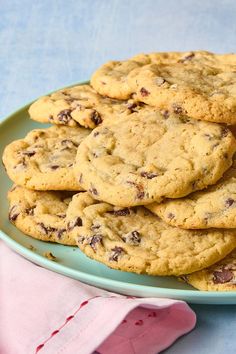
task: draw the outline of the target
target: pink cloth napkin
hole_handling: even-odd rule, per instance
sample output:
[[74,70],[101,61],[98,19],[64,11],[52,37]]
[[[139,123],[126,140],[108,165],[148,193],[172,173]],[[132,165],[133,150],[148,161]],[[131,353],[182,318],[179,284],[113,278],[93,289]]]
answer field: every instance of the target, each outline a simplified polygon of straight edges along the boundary
[[168,347],[180,336],[190,331],[195,326],[196,318],[194,313],[185,302],[168,299],[150,298],[137,298],[116,294],[87,285],[37,266],[16,254],[0,241],[0,354],[72,354],[76,353],[81,354],[99,353],[104,354],[156,354]]

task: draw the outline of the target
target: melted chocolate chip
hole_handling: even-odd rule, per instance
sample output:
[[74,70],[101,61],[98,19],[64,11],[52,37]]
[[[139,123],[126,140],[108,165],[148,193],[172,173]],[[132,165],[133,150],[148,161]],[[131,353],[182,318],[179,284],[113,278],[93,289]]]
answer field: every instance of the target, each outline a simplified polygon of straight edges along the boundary
[[231,198],[227,198],[229,199],[226,199],[225,204],[226,207],[228,207],[232,206],[235,202],[235,200]]
[[143,199],[145,195],[144,191],[139,190],[137,194],[137,198],[139,199]]
[[102,123],[102,119],[99,113],[95,110],[91,113],[91,118],[92,122],[96,125],[98,125]]
[[63,229],[59,229],[57,232],[57,235],[60,240],[61,238],[63,233],[67,231],[66,230],[64,227]]
[[9,214],[9,220],[11,221],[15,221],[19,215],[20,213],[21,212],[17,211],[17,206],[15,205],[10,209]]
[[138,103],[130,103],[132,104],[128,104],[127,109],[128,107],[128,111],[129,109],[131,113],[136,112],[135,107],[136,109],[138,105],[136,104]]
[[66,147],[67,148],[78,147],[78,144],[69,139],[65,139],[61,141],[61,145]]
[[138,231],[135,230],[123,236],[122,239],[128,244],[135,245],[139,245],[141,241],[140,234]]
[[162,110],[161,113],[165,119],[169,118],[169,111],[167,110]]
[[71,119],[72,119],[71,114],[72,110],[70,109],[66,109],[62,111],[57,115],[58,120],[61,122],[65,124],[68,124]]
[[31,207],[30,207],[26,209],[25,208],[25,213],[28,215],[33,216],[34,214],[34,209],[37,207],[35,206]]
[[136,187],[137,189],[137,198],[139,199],[143,199],[145,195],[144,188],[142,184],[138,184],[132,181],[127,181],[127,183],[132,185]]
[[61,166],[57,165],[52,165],[49,167],[53,170],[55,170],[59,168]]
[[223,284],[228,282],[232,280],[234,276],[233,272],[232,272],[229,270],[222,268],[222,270],[220,271],[214,271],[213,274],[213,280],[214,284]]
[[189,61],[196,55],[193,53],[191,53],[187,55],[179,60],[180,63],[183,63],[187,61]]
[[79,217],[78,216],[75,220],[68,222],[67,227],[67,228],[69,231],[73,229],[77,226],[79,226],[79,227],[83,225],[82,219]]
[[122,247],[115,246],[112,250],[111,248],[112,253],[110,257],[109,256],[109,261],[115,261],[117,262],[120,256],[124,251]]
[[99,135],[99,132],[95,131],[97,132],[94,132],[93,136],[95,137]]
[[141,96],[144,97],[148,96],[150,93],[150,92],[143,87],[140,89]]
[[171,220],[175,218],[175,215],[174,214],[170,212],[171,213],[168,213],[167,217]]
[[89,190],[90,193],[94,195],[98,195],[98,193],[97,189],[92,186],[91,187]]
[[147,172],[143,171],[142,173],[141,171],[141,176],[147,178],[148,179],[152,179],[158,176],[158,174],[157,173]]
[[49,226],[45,226],[45,224],[41,222],[42,223],[38,223],[39,226],[44,234],[46,234],[46,235],[51,233],[57,231],[57,229],[53,227]]
[[116,216],[125,216],[130,215],[130,209],[128,208],[124,208],[124,209],[109,211],[108,213],[112,214]]
[[30,157],[34,156],[36,152],[34,151],[23,151],[22,154],[23,155]]
[[102,243],[102,235],[98,234],[99,235],[94,235],[88,239],[88,244],[90,245],[94,252],[96,252],[97,249],[97,245],[98,243]]
[[94,224],[92,224],[91,229],[91,230],[95,231],[99,229],[101,226],[100,224],[96,223]]
[[64,219],[66,216],[66,214],[56,214],[56,216],[62,219]]
[[173,112],[177,114],[182,114],[183,112],[183,108],[179,105],[175,103],[172,104]]
[[221,136],[222,138],[225,137],[229,134],[229,129],[225,127],[222,127],[221,130]]

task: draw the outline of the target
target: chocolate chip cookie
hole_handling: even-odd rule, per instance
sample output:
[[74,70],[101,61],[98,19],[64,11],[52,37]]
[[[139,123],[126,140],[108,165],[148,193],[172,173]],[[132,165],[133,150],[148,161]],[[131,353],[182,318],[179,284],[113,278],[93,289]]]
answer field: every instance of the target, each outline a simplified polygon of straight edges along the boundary
[[67,245],[75,245],[75,241],[67,230],[66,215],[67,209],[72,197],[72,192],[50,192],[34,191],[18,186],[14,186],[8,193],[8,197],[10,205],[9,208],[9,220],[20,230],[24,233],[30,236],[40,240],[59,243]]
[[67,213],[68,228],[75,239],[80,249],[88,256],[93,259],[105,264],[110,267],[124,271],[154,275],[179,275],[185,273],[190,273],[208,266],[223,258],[233,250],[236,244],[236,237],[233,231],[227,230],[206,230],[202,231],[196,230],[193,231],[176,228],[169,226],[156,216],[143,207],[125,208],[116,207],[109,204],[97,201],[86,192],[77,194],[73,196],[72,201],[69,205]]
[[78,126],[82,126],[93,129],[107,119],[120,119],[118,117],[124,113],[128,114],[142,106],[132,100],[124,101],[112,99],[100,95],[89,85],[80,85],[58,91],[48,96],[41,97],[30,106],[29,113],[30,117],[34,120],[47,123],[48,122],[55,124],[65,125],[73,127]]
[[169,225],[176,226],[187,229],[192,229],[221,228],[236,228],[236,160],[234,160],[234,164],[225,174],[219,182],[203,191],[191,194],[186,197],[174,200],[169,199],[160,204],[154,203],[146,206],[147,208],[160,217]]
[[128,76],[127,81],[129,85],[136,94],[136,98],[141,101],[161,109],[165,109],[180,114],[185,114],[193,118],[203,120],[222,123],[232,124],[236,124],[236,65],[230,65],[226,66],[222,65],[217,60],[214,66],[206,65],[199,62],[191,64],[190,62],[186,65],[180,63],[168,65],[160,64],[153,64],[147,65],[132,71]]
[[78,146],[81,142],[91,131],[87,129],[78,127],[54,126],[47,129],[37,129],[29,132],[25,138],[13,142],[6,147],[3,154],[3,162],[10,178],[17,184],[31,189],[42,190],[81,190],[81,186],[79,182],[75,177],[73,167]]
[[200,290],[207,291],[236,291],[236,250],[228,255],[222,260],[218,262],[210,267],[194,273],[188,275],[184,275],[182,279],[191,285]]
[[119,206],[131,206],[148,204],[155,201],[160,202],[165,198],[175,198],[182,197],[196,190],[202,189],[209,185],[214,184],[232,164],[232,156],[236,149],[235,139],[230,131],[223,126],[212,123],[193,120],[185,116],[171,114],[167,111],[160,112],[148,107],[139,112],[133,113],[128,119],[124,118],[112,124],[104,124],[93,131],[80,145],[78,149],[75,166],[75,171],[78,181],[85,190],[89,191],[94,198]]

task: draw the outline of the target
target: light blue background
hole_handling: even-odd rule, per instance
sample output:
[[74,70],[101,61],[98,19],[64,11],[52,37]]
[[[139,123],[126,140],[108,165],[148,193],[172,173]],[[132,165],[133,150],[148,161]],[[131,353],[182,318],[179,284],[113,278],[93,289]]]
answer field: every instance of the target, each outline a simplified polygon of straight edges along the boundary
[[[86,0],[82,1],[62,0],[39,1],[29,0],[0,0],[0,119],[12,112],[29,101],[49,91],[89,78],[94,69],[107,60],[127,58],[139,52],[179,50],[204,49],[219,52],[231,52],[236,51],[236,1],[230,0],[215,1],[179,0]],[[169,349],[164,353],[173,354],[230,354],[236,352],[236,306],[199,306],[191,306],[197,312],[198,322],[196,329],[191,333],[181,338]]]

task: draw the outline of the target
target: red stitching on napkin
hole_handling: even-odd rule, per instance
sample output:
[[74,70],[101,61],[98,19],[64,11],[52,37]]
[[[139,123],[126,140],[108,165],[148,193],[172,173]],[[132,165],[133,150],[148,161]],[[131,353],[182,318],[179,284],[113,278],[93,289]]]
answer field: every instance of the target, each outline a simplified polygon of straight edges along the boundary
[[66,326],[66,324],[72,320],[80,310],[80,309],[86,305],[92,300],[96,298],[100,297],[102,296],[95,296],[81,303],[79,307],[74,313],[74,314],[67,317],[65,321],[58,329],[54,330],[51,334],[42,344],[38,345],[35,351],[35,354],[37,354],[44,346],[50,339],[60,332],[60,330]]

